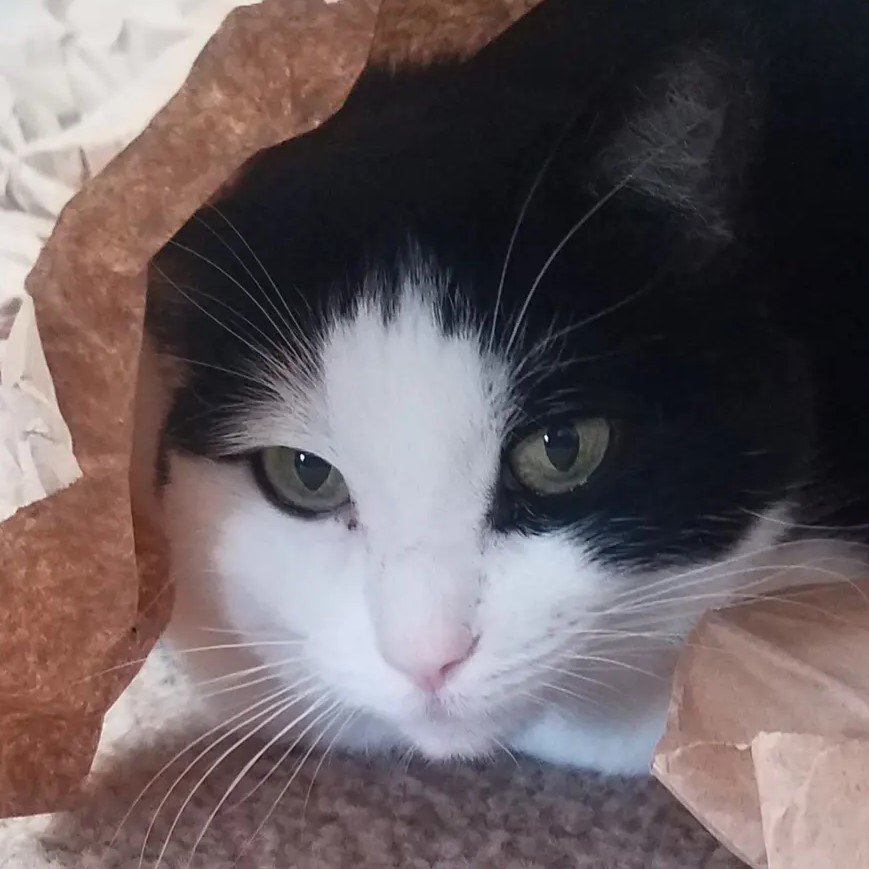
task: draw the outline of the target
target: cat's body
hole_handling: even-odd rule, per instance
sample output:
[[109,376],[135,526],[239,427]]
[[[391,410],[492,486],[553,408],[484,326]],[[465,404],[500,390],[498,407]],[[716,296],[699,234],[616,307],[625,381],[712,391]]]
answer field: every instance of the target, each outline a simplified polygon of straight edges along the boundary
[[169,638],[177,647],[228,646],[184,656],[231,710],[271,696],[229,722],[286,740],[418,750],[430,757],[473,757],[507,749],[617,773],[643,770],[661,730],[670,674],[679,644],[703,610],[779,584],[860,575],[869,508],[869,411],[865,381],[869,319],[869,160],[869,15],[858,2],[807,0],[748,2],[548,0],[475,59],[428,70],[369,74],[339,114],[314,133],[258,156],[215,208],[204,208],[154,261],[150,326],[156,345],[176,362],[177,381],[161,451],[162,506],[172,542],[179,601]]

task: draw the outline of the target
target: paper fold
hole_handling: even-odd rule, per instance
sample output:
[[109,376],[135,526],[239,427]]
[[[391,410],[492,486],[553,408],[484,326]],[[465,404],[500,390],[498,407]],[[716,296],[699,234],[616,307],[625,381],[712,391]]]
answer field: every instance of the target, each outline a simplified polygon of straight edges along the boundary
[[869,582],[792,590],[759,602],[708,615],[690,638],[677,668],[667,729],[654,759],[653,773],[715,835],[754,869],[867,869],[869,865],[869,617]]

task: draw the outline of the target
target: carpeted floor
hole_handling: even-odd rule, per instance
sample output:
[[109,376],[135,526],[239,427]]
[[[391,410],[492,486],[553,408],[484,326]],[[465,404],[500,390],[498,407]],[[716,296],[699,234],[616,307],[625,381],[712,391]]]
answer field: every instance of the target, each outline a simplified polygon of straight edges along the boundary
[[[290,759],[251,795],[277,758],[265,759],[251,770],[215,818],[211,813],[246,760],[242,751],[226,760],[199,786],[188,804],[187,797],[228,743],[224,743],[186,775],[160,809],[160,805],[185,766],[207,745],[203,740],[156,781],[117,830],[131,805],[158,771],[204,730],[185,682],[158,651],[109,716],[91,794],[82,810],[72,815],[7,822],[0,827],[0,866],[12,869],[127,869],[141,865],[151,869],[168,837],[161,869],[351,869],[428,869],[522,869],[564,867],[583,869],[737,869],[742,865],[698,827],[661,787],[651,782],[609,781],[508,759],[489,767],[437,767],[415,762],[407,769],[393,761],[332,756],[318,769],[319,759],[312,757],[286,792],[281,794],[299,759]],[[193,856],[192,847],[208,821],[208,828]]]

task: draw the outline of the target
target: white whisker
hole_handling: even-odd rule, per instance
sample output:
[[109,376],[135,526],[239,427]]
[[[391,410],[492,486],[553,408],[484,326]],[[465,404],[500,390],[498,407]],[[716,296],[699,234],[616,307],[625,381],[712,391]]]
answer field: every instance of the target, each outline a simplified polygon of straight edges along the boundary
[[[553,262],[578,231],[586,225],[608,202],[631,182],[633,175],[629,174],[596,202],[573,226],[561,240],[547,259],[534,281],[516,318],[506,349],[507,354],[511,350],[522,325],[534,295]],[[592,318],[597,319],[617,309],[640,293],[638,291],[631,296],[612,305]],[[592,322],[590,317],[584,324]]]
[[[327,708],[310,721],[268,771],[257,783],[232,805],[233,810],[246,802],[261,788],[265,785],[274,773],[278,770],[301,743],[305,737],[324,717],[334,713],[328,720],[332,721],[338,714],[335,710],[340,706],[340,702],[336,700]],[[325,694],[323,700],[327,699]]]
[[[297,328],[301,328],[289,307],[285,297],[253,248],[240,231],[224,212],[212,203],[208,207],[221,217],[235,234],[250,254],[270,284],[276,297],[281,301],[287,312],[292,318]],[[296,293],[308,311],[312,313],[311,305],[303,294],[295,287]]]
[[557,153],[558,149],[571,125],[569,122],[565,127],[547,156],[533,181],[520,209],[509,240],[501,272],[492,315],[492,324],[487,348],[490,353],[493,347],[499,312],[507,275],[514,248],[520,231],[531,203]]
[[[680,584],[674,583],[671,588],[659,589],[653,595],[638,595],[633,599],[621,601],[615,606],[606,611],[606,615],[630,613],[639,605],[655,606],[662,603],[669,604],[683,599],[671,595],[678,592],[701,585],[708,581],[718,582],[740,576],[747,576],[760,573],[760,577],[742,586],[734,588],[730,587],[706,594],[707,598],[718,597],[723,605],[742,590],[771,585],[778,578],[798,569],[811,569],[813,573],[846,584],[852,584],[869,605],[864,593],[843,573],[819,566],[827,561],[839,562],[846,560],[839,557],[825,557],[801,563],[780,565],[768,564],[744,567],[738,570],[715,574]],[[859,560],[855,560],[855,564],[863,564]]]
[[[214,651],[234,649],[255,649],[263,646],[280,645],[293,645],[303,641],[250,641],[233,644],[226,644],[178,649],[172,648],[172,654],[176,656]],[[84,676],[76,680],[75,684],[99,678],[114,672],[145,663],[150,655],[137,659],[133,659],[89,675]]]
[[[230,756],[244,744],[281,715],[286,713],[293,705],[313,693],[313,688],[279,705],[276,711],[272,711],[251,731],[243,735],[227,749],[213,762],[202,776],[194,785],[191,791],[183,802],[170,826],[156,862],[157,866],[161,864],[170,840],[184,812],[195,794],[213,772]],[[215,747],[211,746],[206,752],[200,755],[186,768],[175,782],[170,790],[158,806],[151,824],[146,835],[145,843],[147,843],[157,817],[174,788],[202,757]]]
[[245,676],[254,675],[263,671],[273,669],[302,660],[302,656],[296,656],[289,658],[284,658],[274,662],[265,663],[235,671],[228,672],[205,680],[197,681],[198,687],[203,687]]
[[[762,522],[773,524],[789,529],[843,533],[862,531],[869,529],[869,523],[864,523],[849,525],[827,525],[815,522],[803,523],[793,521],[779,517],[765,515],[746,508],[742,508],[743,512]],[[859,541],[852,542],[859,545]]]
[[359,716],[359,709],[350,709],[330,741],[316,766],[309,785],[303,805],[302,814],[302,819],[304,820],[309,802],[316,779],[324,764],[346,728]]
[[[284,344],[278,344],[276,339],[269,337],[257,327],[253,327],[280,352],[300,351],[299,361],[309,364],[313,361],[313,350],[308,339],[304,336],[298,323],[296,325],[297,333],[294,333],[288,321],[275,309],[282,321],[283,328],[246,287],[236,278],[215,262],[200,252],[173,239],[166,243],[180,250],[210,266],[241,290],[263,315],[278,335],[290,333],[299,346],[295,345],[288,341]],[[262,286],[257,284],[261,292]],[[263,292],[264,298],[269,297]]]
[[[534,295],[550,267],[574,236],[613,198],[635,180],[637,175],[659,158],[667,150],[683,141],[684,137],[706,120],[688,125],[678,137],[674,137],[652,151],[606,193],[598,199],[561,239],[547,259],[533,282],[516,318],[510,338],[507,344],[506,353],[510,351],[522,326]],[[647,291],[652,284],[647,284],[639,291],[598,313],[586,319],[582,325],[588,324],[610,313],[626,304],[642,292]]]
[[555,667],[550,665],[540,664],[539,669],[554,673],[566,675],[586,683],[617,692],[620,691],[615,686],[600,680],[595,679],[584,674],[575,672],[567,669]]
[[199,698],[206,700],[227,695],[244,690],[246,691],[252,688],[270,682],[281,679],[281,674],[272,674],[235,684],[230,685],[211,691],[198,693]]
[[[228,798],[247,774],[263,756],[270,749],[297,725],[320,707],[328,699],[328,695],[324,693],[319,696],[307,709],[287,725],[248,761],[234,778],[219,801],[206,820],[191,849],[190,856],[186,865],[189,869],[199,846],[203,838],[211,824]],[[338,701],[314,719],[313,722],[309,723],[290,748],[294,748],[315,723],[331,710]]]
[[[242,846],[236,866],[243,855],[263,829],[282,799],[294,782],[304,765],[315,749],[320,740],[326,731],[326,727],[312,743],[274,801],[271,807],[246,843]],[[293,744],[281,758],[276,766],[282,764],[289,755],[316,724],[340,705],[340,701],[335,701],[332,705],[309,724]]]
[[[248,348],[260,358],[266,367],[266,370],[276,374],[280,373],[276,360],[272,357],[261,347],[242,335],[199,303],[152,260],[152,268],[185,299],[213,322],[232,336],[244,346]],[[235,312],[237,317],[242,316]]]
[[521,768],[518,759],[511,749],[493,734],[490,737],[497,747],[505,753],[512,761],[517,768]]
[[547,682],[541,682],[541,687],[561,693],[571,697],[577,700],[582,704],[589,704],[593,706],[600,707],[600,702],[594,698],[581,694],[575,692],[556,684]]
[[[279,698],[292,690],[293,686],[276,690],[274,694],[250,704],[244,709],[218,724],[196,738],[170,759],[146,784],[123,817],[109,844],[110,849],[114,845],[121,829],[129,818],[136,806],[155,783],[180,759],[203,742],[226,728],[233,723],[243,719],[236,728],[231,729],[223,738],[227,738],[238,729],[255,720],[256,716],[249,717],[259,706],[267,705],[266,711],[261,711],[263,715],[274,708],[274,704],[281,702]],[[217,745],[219,741],[209,745],[205,755]]]
[[[720,560],[713,565],[707,564],[699,565],[685,570],[678,573],[665,576],[651,583],[645,584],[640,591],[647,592],[651,590],[677,582],[681,579],[693,576],[701,575],[703,581],[713,575],[724,567],[760,557],[774,552],[779,553],[795,547],[800,547],[814,542],[828,543],[821,537],[819,540],[804,540],[782,541],[760,549],[742,553]],[[748,569],[757,570],[767,569],[774,570],[791,569],[794,565],[750,565]],[[613,599],[617,602],[621,599],[628,598],[637,593],[638,589],[629,589]],[[857,564],[862,564],[862,559],[843,559]]]
[[[581,653],[575,653],[562,656],[570,660],[585,663],[595,663],[619,669],[628,670],[647,677],[655,679],[659,679],[664,678],[660,675],[621,660],[593,655],[589,655]],[[620,647],[618,652],[626,652],[627,650]],[[574,675],[573,671],[562,671]]]

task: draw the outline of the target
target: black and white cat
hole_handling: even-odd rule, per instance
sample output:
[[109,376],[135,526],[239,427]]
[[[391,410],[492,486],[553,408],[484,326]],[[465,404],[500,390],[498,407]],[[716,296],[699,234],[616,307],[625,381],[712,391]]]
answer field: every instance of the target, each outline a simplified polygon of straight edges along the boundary
[[662,729],[674,655],[703,611],[783,583],[855,577],[865,569],[862,524],[869,521],[869,412],[866,389],[869,263],[869,7],[859,0],[546,0],[470,61],[366,74],[341,112],[316,131],[258,155],[216,207],[203,207],[155,259],[151,276],[149,332],[176,378],[158,461],[162,504],[171,539],[179,602],[168,638],[179,649],[222,645],[208,654],[182,654],[231,726],[284,742],[417,751],[430,758],[474,758],[505,749],[609,772],[642,772]]

